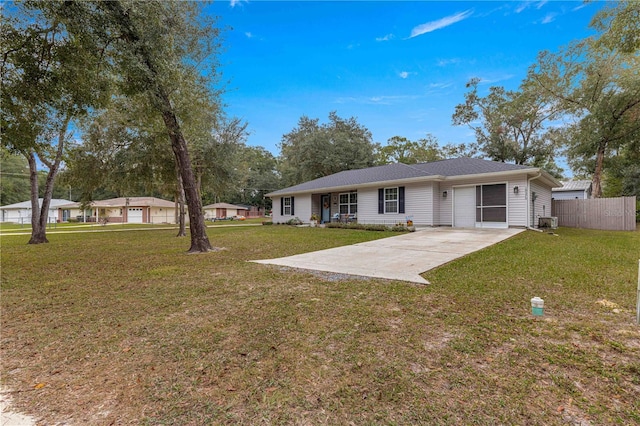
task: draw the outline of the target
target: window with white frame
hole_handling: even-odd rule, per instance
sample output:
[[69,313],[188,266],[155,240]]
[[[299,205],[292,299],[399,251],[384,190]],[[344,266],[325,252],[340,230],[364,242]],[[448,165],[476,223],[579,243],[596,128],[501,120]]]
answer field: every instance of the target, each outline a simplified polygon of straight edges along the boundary
[[285,215],[289,215],[293,214],[291,212],[292,201],[291,197],[284,197],[283,202],[283,214]]
[[343,193],[339,194],[339,210],[340,214],[357,214],[357,192],[352,192],[350,193]]
[[384,199],[385,213],[398,213],[398,188],[397,187],[393,188],[384,188]]

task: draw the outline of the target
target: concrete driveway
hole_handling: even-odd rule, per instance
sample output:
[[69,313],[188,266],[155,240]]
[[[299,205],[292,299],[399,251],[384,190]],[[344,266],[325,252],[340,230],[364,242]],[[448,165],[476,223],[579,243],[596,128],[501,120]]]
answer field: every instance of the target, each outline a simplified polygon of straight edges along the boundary
[[524,231],[524,229],[464,229],[442,228],[425,228],[415,232],[378,240],[275,259],[259,260],[253,262],[345,274],[406,281],[424,284],[430,283],[418,275],[465,255],[495,244]]

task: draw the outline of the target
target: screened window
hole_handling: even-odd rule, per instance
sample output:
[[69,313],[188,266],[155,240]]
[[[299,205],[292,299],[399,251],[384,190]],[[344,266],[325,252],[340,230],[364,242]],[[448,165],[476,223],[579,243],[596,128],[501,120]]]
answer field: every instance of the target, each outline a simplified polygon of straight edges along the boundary
[[506,203],[507,199],[506,190],[506,184],[494,184],[492,185],[480,185],[476,186],[476,222],[507,222],[507,208]]
[[384,188],[384,197],[385,213],[398,213],[398,187],[394,188]]
[[357,193],[353,192],[351,193],[343,193],[339,195],[339,208],[340,214],[357,214]]
[[286,215],[291,215],[291,209],[292,201],[291,197],[285,197],[283,200],[283,214]]

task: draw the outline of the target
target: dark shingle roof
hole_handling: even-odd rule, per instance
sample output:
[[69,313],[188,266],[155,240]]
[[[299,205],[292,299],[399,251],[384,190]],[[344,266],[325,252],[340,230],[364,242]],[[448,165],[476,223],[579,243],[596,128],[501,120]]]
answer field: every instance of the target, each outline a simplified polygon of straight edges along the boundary
[[453,176],[470,175],[486,173],[491,173],[522,170],[533,168],[530,166],[526,166],[486,160],[473,158],[463,158],[465,157],[432,162],[413,165],[413,167],[430,174],[446,176]]
[[418,177],[429,176],[430,174],[426,172],[418,170],[410,166],[400,163],[386,165],[373,167],[364,169],[350,170],[340,172],[280,190],[272,192],[271,194],[298,192],[326,188],[360,185],[370,183],[414,178]]
[[344,171],[273,192],[267,195],[276,195],[310,191],[329,188],[354,186],[372,183],[435,176],[442,176],[447,177],[532,169],[532,167],[471,158],[458,158],[410,165],[398,163],[362,169]]

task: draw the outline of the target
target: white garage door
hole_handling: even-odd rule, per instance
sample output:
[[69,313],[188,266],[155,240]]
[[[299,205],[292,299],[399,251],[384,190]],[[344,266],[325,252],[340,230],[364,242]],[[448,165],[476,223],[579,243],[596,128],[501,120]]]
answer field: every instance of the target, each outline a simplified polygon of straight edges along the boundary
[[143,209],[141,208],[129,208],[128,211],[128,223],[143,223]]
[[454,227],[460,227],[471,228],[475,227],[476,217],[476,189],[474,185],[470,187],[454,188]]

